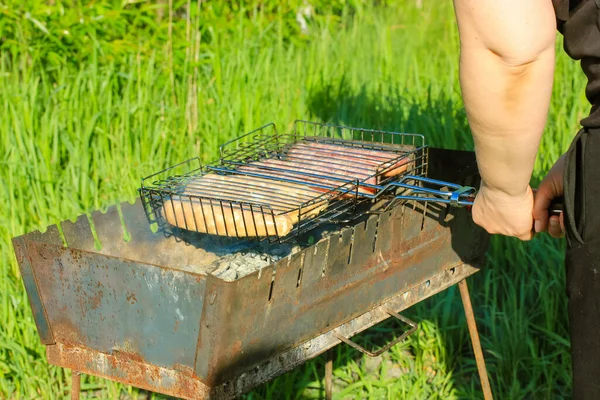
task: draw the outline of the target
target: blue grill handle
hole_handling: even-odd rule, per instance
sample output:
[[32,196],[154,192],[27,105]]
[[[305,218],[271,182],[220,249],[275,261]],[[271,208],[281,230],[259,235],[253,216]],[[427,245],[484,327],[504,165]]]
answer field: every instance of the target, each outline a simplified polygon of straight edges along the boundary
[[[473,204],[477,191],[474,187],[464,186],[453,183],[442,181],[420,176],[407,175],[400,181],[396,182],[392,182],[385,187],[386,190],[391,187],[399,187],[412,190],[416,194],[410,195],[403,195],[395,196],[395,199],[401,200],[428,201],[449,204],[455,207],[466,207],[470,210]],[[548,210],[550,215],[558,216],[564,211],[564,197],[558,197],[552,201]],[[436,189],[424,187],[406,183],[406,181],[422,182],[431,185],[437,186],[441,189]],[[440,190],[446,186],[449,190]]]
[[[429,202],[444,203],[456,207],[472,207],[476,193],[476,189],[469,186],[464,186],[453,183],[433,179],[420,176],[406,175],[399,181],[390,183],[386,185],[384,190],[388,190],[389,188],[398,187],[411,190],[414,194],[408,195],[402,195],[394,196],[398,200],[409,200]],[[418,186],[412,183],[407,183],[407,181],[420,182],[440,187],[438,189],[427,187]],[[442,190],[445,186],[448,190]]]

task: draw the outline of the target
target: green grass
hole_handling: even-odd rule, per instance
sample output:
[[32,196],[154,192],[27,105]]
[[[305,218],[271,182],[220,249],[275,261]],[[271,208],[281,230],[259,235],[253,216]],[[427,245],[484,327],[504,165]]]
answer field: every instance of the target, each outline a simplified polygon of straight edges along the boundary
[[[140,178],[169,164],[197,155],[206,161],[215,157],[219,143],[272,120],[284,131],[295,118],[332,122],[346,125],[423,133],[431,145],[472,150],[458,83],[458,38],[450,2],[427,2],[418,10],[411,1],[395,6],[366,7],[361,1],[348,8],[335,3],[337,15],[322,13],[312,21],[308,35],[300,34],[294,20],[295,10],[290,4],[280,8],[231,6],[219,8],[219,2],[209,2],[201,12],[201,24],[193,12],[190,25],[202,27],[202,46],[193,51],[197,40],[186,41],[186,19],[176,19],[173,30],[173,58],[169,56],[165,23],[141,18],[156,10],[142,1],[137,14],[128,9],[102,24],[88,15],[81,27],[66,17],[99,10],[91,8],[65,8],[65,18],[40,11],[32,15],[49,33],[22,16],[31,1],[0,8],[0,16],[11,10],[11,18],[0,19],[0,137],[1,170],[0,279],[0,396],[8,398],[66,397],[69,387],[69,373],[46,364],[10,243],[11,237],[99,208],[135,197]],[[527,244],[505,238],[493,238],[485,269],[469,281],[491,382],[496,399],[569,398],[571,382],[563,255],[564,243],[541,236]],[[364,358],[347,346],[337,346],[334,367],[336,398],[481,398],[480,390],[458,292],[451,289],[409,309],[405,315],[421,323],[419,333],[393,348],[380,363]],[[583,94],[585,79],[578,66],[561,53],[557,61],[557,73],[549,121],[533,180],[537,182],[570,142],[587,107]],[[281,399],[318,398],[323,395],[323,358],[318,358],[247,395],[252,399]],[[138,393],[133,388],[86,376],[83,382],[85,397],[114,398]],[[59,37],[62,25],[71,28],[78,40]],[[369,340],[385,332],[384,326],[362,337]],[[121,45],[124,37],[132,47]]]

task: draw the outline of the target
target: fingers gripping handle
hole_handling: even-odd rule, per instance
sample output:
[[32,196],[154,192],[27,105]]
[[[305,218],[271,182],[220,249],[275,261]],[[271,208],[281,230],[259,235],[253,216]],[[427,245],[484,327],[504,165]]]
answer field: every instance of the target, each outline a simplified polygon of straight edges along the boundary
[[553,199],[549,207],[548,211],[551,217],[552,216],[558,216],[563,212],[564,208],[564,199],[563,197],[559,197],[554,199]]

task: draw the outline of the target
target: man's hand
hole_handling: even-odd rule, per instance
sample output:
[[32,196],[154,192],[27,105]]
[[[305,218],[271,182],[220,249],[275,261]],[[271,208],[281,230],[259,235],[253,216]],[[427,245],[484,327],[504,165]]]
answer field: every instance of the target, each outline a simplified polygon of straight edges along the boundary
[[530,187],[521,195],[513,196],[502,192],[496,191],[482,184],[482,185],[475,199],[472,211],[473,220],[478,225],[482,227],[490,234],[499,234],[507,236],[513,236],[523,240],[530,240],[533,236],[533,210],[534,202],[533,193]]
[[533,211],[533,215],[535,219],[535,228],[536,232],[548,231],[551,236],[558,238],[564,236],[564,225],[563,212],[559,216],[549,216],[548,210],[552,200],[563,195],[563,176],[565,165],[565,155],[562,155],[557,161],[540,184],[535,196],[535,202]]
[[531,240],[535,233],[548,232],[552,237],[559,238],[564,236],[564,224],[563,213],[559,216],[550,216],[548,211],[552,201],[563,195],[563,176],[565,164],[565,155],[562,155],[547,174],[534,194],[530,187],[522,196],[513,196],[488,188],[483,184],[475,200],[472,213],[474,222],[485,229],[489,234],[499,234],[516,237],[522,240]]

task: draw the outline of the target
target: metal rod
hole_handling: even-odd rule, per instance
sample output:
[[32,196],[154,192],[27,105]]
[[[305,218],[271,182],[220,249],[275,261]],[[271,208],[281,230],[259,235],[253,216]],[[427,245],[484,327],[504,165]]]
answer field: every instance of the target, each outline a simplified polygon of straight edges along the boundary
[[386,131],[352,127],[346,126],[340,126],[309,121],[303,120],[296,120],[294,123],[295,126],[300,124],[304,125],[306,130],[306,126],[310,125],[314,126],[314,137],[309,138],[312,140],[330,140],[345,141],[345,139],[340,139],[328,137],[324,137],[324,135],[318,135],[318,130],[333,128],[336,128],[343,131],[353,130],[365,133],[375,133],[387,135],[396,135],[404,137],[412,137],[414,142],[415,138],[420,139],[421,146],[425,146],[425,139],[424,135],[420,134],[407,133],[399,132],[390,132]]
[[[296,185],[290,185],[283,182],[277,182],[273,185],[273,181],[258,181],[254,182],[250,181],[244,182],[242,177],[235,180],[231,179],[232,175],[229,175],[227,181],[221,182],[212,180],[210,175],[206,175],[200,180],[193,181],[188,184],[186,188],[186,194],[193,196],[216,197],[236,201],[241,201],[240,198],[255,200],[258,194],[260,199],[277,200],[277,203],[290,204],[298,204],[299,200],[307,201],[313,198],[315,191],[308,187]],[[295,191],[296,196],[292,197],[281,193],[281,189],[291,189]]]
[[[349,156],[353,158],[352,164],[344,163],[341,161],[334,162],[333,165],[339,165],[348,168],[357,169],[357,165],[364,165],[368,168],[374,165],[385,163],[391,163],[400,159],[410,154],[408,150],[398,148],[381,150],[349,146],[339,145],[339,149],[335,148],[330,144],[330,148],[321,148],[314,146],[310,146],[308,141],[305,143],[298,143],[295,147],[279,155],[294,159],[294,158],[312,161],[320,160],[330,162],[331,155],[345,156]],[[365,154],[364,151],[380,152],[384,152],[396,154],[396,158],[375,154]]]
[[[332,191],[339,187],[343,186],[352,180],[329,177],[322,175],[318,175],[307,173],[300,171],[294,171],[260,165],[252,165],[246,164],[246,166],[253,169],[238,170],[225,168],[212,167],[209,169],[219,172],[248,176],[267,179],[274,179],[279,182],[298,184]],[[326,182],[336,181],[337,186],[332,184],[327,185],[316,183],[320,179]],[[265,170],[265,173],[252,172],[252,170]],[[280,176],[270,173],[269,175],[269,171],[274,171]],[[306,175],[305,180],[300,179]],[[290,176],[293,178],[288,178],[285,176]]]
[[326,400],[331,400],[333,392],[332,378],[333,362],[333,350],[329,350],[327,353],[327,360],[325,366],[325,388]]
[[225,143],[219,147],[219,148],[221,156],[222,158],[226,152],[225,149],[226,151],[227,146],[233,143],[236,143],[236,145],[240,145],[239,144],[243,138],[264,130],[270,126],[272,126],[274,131],[276,135],[277,133],[276,125],[273,123],[268,123],[256,129],[235,138]]
[[199,157],[194,157],[187,160],[174,165],[157,172],[150,175],[142,179],[142,188],[145,181],[153,177],[165,172],[173,169],[177,167],[185,164],[188,163],[188,164],[195,160],[197,160],[199,164],[199,167],[192,171],[195,171],[201,169],[201,163]]
[[80,392],[81,374],[79,371],[73,371],[72,369],[72,379],[71,396],[71,400],[79,400],[80,396]]
[[[240,167],[256,166],[267,171],[272,171],[291,174],[294,176],[302,176],[321,179],[332,180],[340,182],[347,182],[352,180],[345,175],[328,170],[315,168],[315,165],[309,164],[299,166],[298,163],[294,164],[290,161],[285,164],[279,163],[275,164],[271,162],[276,160],[269,159],[255,164],[251,164],[243,162],[229,161],[226,163]],[[218,167],[208,167],[209,169],[218,172],[235,173],[238,171],[236,170]],[[363,181],[370,177],[369,172],[359,174]],[[267,179],[272,179],[274,175],[266,173],[267,174],[261,176]]]
[[466,280],[464,279],[458,283],[462,301],[466,317],[475,357],[481,384],[485,400],[492,400],[493,398],[484,359],[472,306]]

